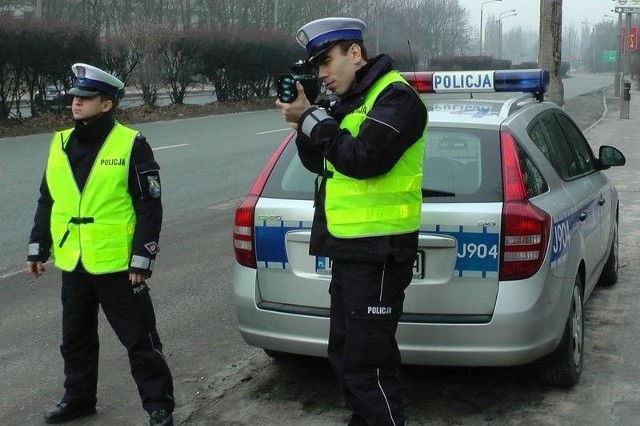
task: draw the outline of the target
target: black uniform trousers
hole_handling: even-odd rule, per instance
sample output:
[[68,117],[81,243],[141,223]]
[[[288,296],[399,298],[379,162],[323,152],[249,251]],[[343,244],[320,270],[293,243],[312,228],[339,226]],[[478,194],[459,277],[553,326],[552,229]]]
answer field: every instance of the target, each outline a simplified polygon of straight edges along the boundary
[[128,272],[123,272],[98,275],[75,271],[62,273],[62,287],[63,327],[61,353],[64,360],[65,385],[65,394],[62,400],[95,404],[97,389],[99,349],[98,326],[98,307],[101,306],[108,321],[119,339],[127,349],[132,375],[137,385],[144,409],[149,413],[161,409],[173,412],[174,404],[172,376],[162,352],[162,346],[156,328],[156,321],[153,306],[146,283],[134,289],[128,278]]
[[400,426],[405,424],[400,375],[400,355],[395,335],[404,299],[404,291],[411,281],[413,273],[413,261],[397,263],[391,262],[381,263],[333,259],[332,278],[329,291],[331,296],[330,325],[328,356],[333,369],[342,382],[345,401],[353,413],[350,425]]

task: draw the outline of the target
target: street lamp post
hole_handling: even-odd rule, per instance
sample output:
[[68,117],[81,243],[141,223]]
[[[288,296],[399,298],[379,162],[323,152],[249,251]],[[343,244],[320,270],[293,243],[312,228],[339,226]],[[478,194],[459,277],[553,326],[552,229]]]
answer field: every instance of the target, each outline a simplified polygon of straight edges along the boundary
[[[622,27],[622,13],[618,13],[618,46],[616,50],[616,60],[614,72],[614,96],[619,98],[620,94],[620,79],[621,61]],[[602,18],[609,18],[615,21],[616,17],[606,14]]]
[[[514,13],[515,15],[516,9],[512,9],[510,10],[504,11],[500,13],[499,12],[499,16],[498,21],[501,21],[503,19],[503,15],[509,14],[510,13]],[[510,16],[512,16],[511,14]]]
[[[499,59],[502,59],[502,20],[511,17],[516,16],[515,9],[509,11],[501,13],[498,21],[499,27]],[[502,15],[505,13],[509,13],[512,12],[514,13],[507,15],[503,17]]]
[[481,4],[480,25],[480,56],[482,56],[483,52],[483,9],[484,5],[490,3],[498,1],[503,1],[501,0],[489,0],[487,1],[486,1]]
[[[588,60],[589,48],[593,50],[595,49],[593,46],[594,42],[593,41],[593,33],[591,30],[589,21],[580,21],[583,26],[582,35],[582,40],[586,37],[589,43],[586,49],[583,46],[583,54],[586,60],[587,58]],[[594,67],[595,69],[595,59],[593,58],[590,60],[591,64],[591,72],[595,72]],[[593,53],[594,58],[596,53]]]

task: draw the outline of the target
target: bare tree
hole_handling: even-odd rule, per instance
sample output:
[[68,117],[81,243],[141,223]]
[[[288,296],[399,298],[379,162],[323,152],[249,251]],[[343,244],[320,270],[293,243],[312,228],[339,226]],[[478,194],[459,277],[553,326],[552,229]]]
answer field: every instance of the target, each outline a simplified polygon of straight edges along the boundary
[[540,0],[540,28],[539,32],[540,36],[538,61],[541,66],[549,70],[550,76],[549,99],[562,107],[564,103],[564,89],[560,75],[561,54],[562,16],[562,0]]
[[134,51],[139,52],[139,63],[132,75],[132,79],[138,89],[145,104],[151,107],[155,107],[158,97],[159,91],[163,85],[162,78],[162,67],[161,52],[165,32],[161,26],[147,24],[142,26],[138,25],[128,27],[128,37],[132,44]]

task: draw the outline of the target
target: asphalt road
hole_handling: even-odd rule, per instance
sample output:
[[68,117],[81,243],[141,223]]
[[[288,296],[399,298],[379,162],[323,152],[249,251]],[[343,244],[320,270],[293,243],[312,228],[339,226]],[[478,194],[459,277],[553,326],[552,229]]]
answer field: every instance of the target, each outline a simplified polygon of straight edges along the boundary
[[[165,219],[154,277],[150,281],[161,336],[174,376],[177,400],[176,423],[203,425],[342,425],[348,414],[341,406],[338,386],[325,360],[279,363],[269,360],[261,351],[244,344],[237,332],[232,302],[231,275],[233,256],[231,241],[234,208],[247,191],[265,161],[288,130],[276,110],[136,125],[148,138],[161,165]],[[620,284],[611,290],[597,291],[587,306],[587,356],[581,385],[571,391],[546,389],[537,384],[526,369],[454,369],[406,367],[405,378],[408,410],[412,424],[464,425],[469,424],[540,424],[626,424],[627,413],[639,413],[640,405],[631,398],[610,408],[611,399],[626,389],[630,395],[639,395],[640,373],[622,374],[620,353],[612,354],[610,348],[621,348],[631,339],[629,351],[639,348],[638,339],[632,332],[617,333],[636,324],[638,292],[631,284],[635,267],[631,261],[638,240],[621,242],[623,267]],[[63,376],[58,347],[60,340],[59,274],[50,264],[44,277],[34,281],[24,271],[26,245],[50,135],[0,139],[0,424],[41,424],[41,411],[61,397]],[[147,422],[127,366],[126,353],[101,315],[101,372],[98,393],[98,415],[77,424],[90,425],[138,425]],[[602,96],[596,89],[611,84],[613,76],[585,75],[565,80],[566,108],[584,129],[602,116]],[[617,175],[621,181],[633,182],[632,176]],[[632,173],[629,166],[611,173]],[[637,364],[629,352],[624,360]]]

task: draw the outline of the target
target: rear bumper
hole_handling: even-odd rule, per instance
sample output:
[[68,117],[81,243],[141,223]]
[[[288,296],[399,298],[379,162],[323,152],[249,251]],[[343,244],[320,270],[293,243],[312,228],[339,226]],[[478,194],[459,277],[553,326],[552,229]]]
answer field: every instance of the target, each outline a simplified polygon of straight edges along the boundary
[[[489,323],[460,324],[401,322],[398,327],[397,338],[404,364],[464,366],[509,366],[526,364],[551,352],[560,341],[568,313],[569,302],[564,294],[561,283],[555,283],[556,291],[543,291],[533,285],[523,292],[523,282],[502,282],[494,312]],[[234,296],[240,334],[249,345],[271,350],[326,358],[329,321],[327,317],[286,313],[259,308],[255,270],[236,265],[234,269]],[[567,306],[566,313],[559,306]]]

